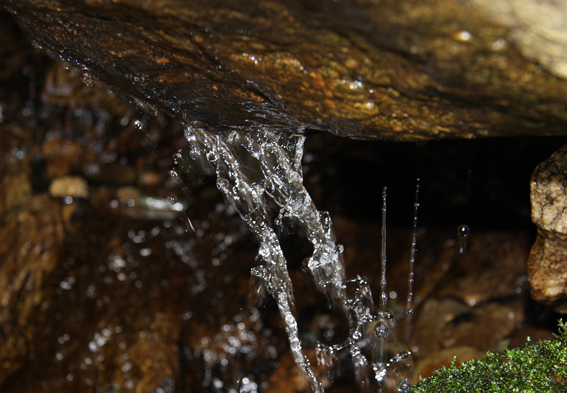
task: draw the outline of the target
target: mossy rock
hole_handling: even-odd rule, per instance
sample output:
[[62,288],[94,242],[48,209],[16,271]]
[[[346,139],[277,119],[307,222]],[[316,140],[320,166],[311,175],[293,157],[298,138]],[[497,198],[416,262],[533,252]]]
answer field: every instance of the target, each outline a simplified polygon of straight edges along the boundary
[[556,339],[533,342],[529,340],[526,344],[516,349],[508,350],[501,354],[488,353],[485,359],[474,360],[462,363],[457,366],[456,360],[451,367],[445,367],[435,371],[434,375],[415,384],[409,391],[413,393],[432,392],[440,393],[473,392],[491,392],[554,393],[567,391],[567,325],[560,320],[559,327],[559,334],[555,335]]

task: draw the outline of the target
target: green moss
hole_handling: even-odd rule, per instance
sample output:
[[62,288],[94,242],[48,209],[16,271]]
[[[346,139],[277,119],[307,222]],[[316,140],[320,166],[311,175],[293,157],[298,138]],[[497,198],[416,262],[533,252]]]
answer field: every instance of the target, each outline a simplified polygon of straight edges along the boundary
[[488,353],[486,359],[474,360],[462,363],[457,367],[455,359],[451,367],[444,367],[436,371],[433,376],[421,380],[411,388],[409,392],[468,392],[527,392],[548,393],[567,392],[567,324],[559,320],[559,333],[555,335],[555,339],[536,342],[529,341],[519,348],[508,350],[501,354]]

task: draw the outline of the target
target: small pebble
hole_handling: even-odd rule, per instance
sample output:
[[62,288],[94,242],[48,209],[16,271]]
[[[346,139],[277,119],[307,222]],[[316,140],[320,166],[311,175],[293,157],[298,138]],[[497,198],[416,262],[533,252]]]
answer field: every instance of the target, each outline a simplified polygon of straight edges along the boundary
[[63,176],[53,180],[49,188],[49,194],[54,197],[88,198],[89,194],[88,184],[86,180],[82,177],[78,176]]

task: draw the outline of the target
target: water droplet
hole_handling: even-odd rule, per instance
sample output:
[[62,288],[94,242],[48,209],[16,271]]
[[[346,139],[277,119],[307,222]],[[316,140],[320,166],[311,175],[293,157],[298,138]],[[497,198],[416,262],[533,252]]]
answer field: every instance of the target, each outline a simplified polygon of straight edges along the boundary
[[499,51],[503,49],[507,46],[507,44],[506,40],[502,38],[497,38],[492,44],[492,50],[497,51]]
[[404,378],[402,379],[400,379],[397,384],[398,392],[403,393],[409,392],[411,387],[411,386],[408,380]]
[[31,43],[34,48],[42,50],[43,49],[43,45],[41,43],[34,39],[32,39]]
[[88,67],[84,66],[82,66],[81,69],[82,73],[81,74],[81,79],[85,85],[90,86],[88,87],[93,86],[93,80],[89,70]]
[[464,30],[453,34],[453,39],[460,42],[467,42],[471,40],[472,38],[472,34],[468,31]]
[[468,226],[466,225],[460,225],[457,230],[458,239],[457,240],[457,246],[455,258],[456,260],[460,260],[465,256],[469,234],[470,231]]
[[378,321],[375,325],[375,326],[374,330],[377,337],[383,339],[388,337],[389,333],[389,328],[386,323],[385,321]]

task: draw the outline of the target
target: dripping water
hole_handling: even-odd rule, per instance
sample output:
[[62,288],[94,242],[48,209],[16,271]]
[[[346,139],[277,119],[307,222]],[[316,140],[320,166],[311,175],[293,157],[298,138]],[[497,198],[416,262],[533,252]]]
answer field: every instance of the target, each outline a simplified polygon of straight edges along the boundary
[[420,178],[416,179],[416,186],[414,204],[414,208],[410,255],[408,273],[408,283],[406,305],[406,333],[405,340],[407,346],[409,342],[411,334],[414,310],[413,309],[413,289],[415,265],[415,261],[417,249],[417,227],[419,203]]
[[467,248],[467,244],[470,231],[468,225],[460,225],[457,229],[457,244],[455,257],[455,261],[460,261],[464,256],[466,252]]
[[382,198],[381,245],[381,268],[380,291],[380,298],[379,309],[375,326],[375,335],[374,362],[373,367],[376,379],[380,385],[380,391],[388,365],[386,359],[387,355],[386,346],[386,341],[391,333],[393,317],[386,309],[388,297],[387,290],[386,272],[387,266],[387,252],[386,248],[387,232],[386,226],[387,204],[387,187],[383,187]]
[[[400,364],[405,361],[409,364],[408,370],[411,368],[411,351],[397,351],[392,358],[389,358],[389,352],[394,343],[399,343],[395,336],[395,328],[396,322],[394,316],[387,308],[387,303],[388,299],[386,278],[387,262],[387,253],[386,249],[387,229],[386,221],[387,211],[387,187],[384,187],[382,194],[381,249],[381,260],[380,303],[375,322],[374,333],[373,366],[375,380],[378,382],[378,391],[381,392],[385,389],[387,374],[393,365]],[[406,302],[406,306],[405,315],[408,320],[406,322],[406,345],[409,345],[409,340],[410,328],[407,324],[411,320],[413,296],[413,275],[417,245],[417,220],[419,188],[419,179],[417,179],[416,192],[414,206],[414,215],[410,258],[408,270],[408,296]],[[396,389],[399,391],[406,391],[409,386],[408,380],[402,375],[397,377]]]
[[382,237],[381,248],[381,270],[380,291],[381,289],[380,298],[380,312],[384,312],[385,310],[388,297],[386,290],[387,283],[386,280],[386,268],[387,263],[386,242],[386,223],[387,205],[386,207],[387,199],[387,187],[384,187],[382,194],[382,220],[381,233]]

